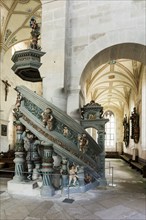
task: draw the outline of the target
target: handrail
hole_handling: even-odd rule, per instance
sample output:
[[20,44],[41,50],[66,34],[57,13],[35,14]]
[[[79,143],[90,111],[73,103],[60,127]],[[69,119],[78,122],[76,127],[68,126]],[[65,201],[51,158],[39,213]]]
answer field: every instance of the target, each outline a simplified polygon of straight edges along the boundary
[[[22,99],[20,108],[19,108],[22,114],[22,118],[20,118],[20,121],[35,134],[38,138],[46,141],[50,141],[55,143],[55,150],[65,155],[70,157],[79,163],[90,168],[97,173],[97,163],[96,158],[102,151],[101,149],[92,137],[82,128],[80,124],[79,124],[68,115],[57,107],[42,97],[38,95],[34,92],[23,86],[19,86],[15,88],[21,94],[23,98]],[[64,138],[63,134],[60,133],[55,130],[50,131],[42,126],[44,125],[38,116],[48,107],[51,108],[54,116],[57,122],[62,123],[74,132],[74,135],[72,139],[70,139]],[[78,148],[76,139],[77,135],[85,132],[89,142],[89,151],[86,152],[88,153],[81,154],[81,153]],[[33,114],[31,110],[24,104],[28,102],[30,102],[33,108],[36,108],[38,114]]]

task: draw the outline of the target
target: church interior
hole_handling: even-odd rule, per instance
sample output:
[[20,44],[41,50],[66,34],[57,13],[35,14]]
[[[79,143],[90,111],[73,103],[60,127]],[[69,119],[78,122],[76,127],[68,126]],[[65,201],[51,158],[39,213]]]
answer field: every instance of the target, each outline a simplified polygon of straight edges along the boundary
[[[35,220],[60,219],[138,219],[143,220],[146,216],[146,196],[145,192],[146,186],[146,43],[145,30],[146,4],[144,0],[113,1],[73,0],[0,0],[1,18],[0,43],[0,172],[0,187],[1,219]],[[61,201],[68,196],[66,204]],[[8,203],[10,206],[7,211]]]

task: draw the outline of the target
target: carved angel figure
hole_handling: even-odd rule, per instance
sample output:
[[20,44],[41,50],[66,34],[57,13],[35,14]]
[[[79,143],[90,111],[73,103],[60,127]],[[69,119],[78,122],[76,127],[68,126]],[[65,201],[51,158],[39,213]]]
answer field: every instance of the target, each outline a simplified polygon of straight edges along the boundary
[[69,172],[69,186],[70,186],[72,182],[73,186],[76,186],[78,176],[77,175],[77,170],[78,166],[75,166],[74,164],[70,167]]
[[83,153],[85,153],[87,151],[88,145],[88,140],[86,134],[79,134],[78,137],[79,146],[79,150]]
[[47,126],[50,131],[53,129],[53,119],[52,110],[50,108],[46,108],[44,112],[43,111],[41,115],[43,119],[43,124],[45,128]]
[[64,136],[68,136],[69,132],[68,128],[65,126],[63,129],[63,134]]
[[17,95],[16,104],[15,105],[18,110],[21,104],[22,97],[20,93],[18,91]]

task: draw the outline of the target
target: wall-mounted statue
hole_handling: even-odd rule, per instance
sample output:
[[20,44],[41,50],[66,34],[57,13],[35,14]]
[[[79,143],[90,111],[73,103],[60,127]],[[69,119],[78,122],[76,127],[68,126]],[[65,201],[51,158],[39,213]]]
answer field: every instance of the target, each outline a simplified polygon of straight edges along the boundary
[[17,96],[15,106],[12,111],[14,118],[15,116],[16,121],[14,121],[14,125],[15,123],[15,122],[19,120],[20,117],[22,117],[22,113],[20,112],[19,108],[21,104],[22,98],[21,94],[18,92],[17,91]]
[[131,139],[134,139],[134,142],[137,143],[138,143],[139,139],[139,116],[136,110],[136,106],[135,108],[134,106],[133,111],[131,114],[130,121],[131,119]]
[[129,143],[129,123],[127,117],[126,113],[123,121],[124,131],[124,136],[123,141],[125,142],[125,146],[128,147]]
[[40,28],[34,17],[32,17],[30,21],[30,26],[32,29],[31,33],[32,39],[30,46],[32,49],[41,50],[41,48],[38,44],[38,38],[40,34]]
[[42,116],[44,128],[45,127],[47,126],[50,131],[53,129],[53,125],[54,119],[53,121],[54,118],[52,114],[52,110],[49,108],[47,108],[43,111],[45,112],[42,112],[41,116]]
[[79,151],[82,151],[80,152],[85,153],[88,149],[88,140],[86,134],[80,134],[78,135],[78,139]]

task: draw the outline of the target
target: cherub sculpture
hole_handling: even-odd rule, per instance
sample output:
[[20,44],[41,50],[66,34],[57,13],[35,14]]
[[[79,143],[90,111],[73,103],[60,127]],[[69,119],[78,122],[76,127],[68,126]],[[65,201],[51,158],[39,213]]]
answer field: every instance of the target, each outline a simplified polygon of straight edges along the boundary
[[69,132],[68,128],[65,126],[63,129],[63,134],[65,137],[68,136]]
[[79,134],[78,136],[79,150],[83,153],[85,153],[87,151],[88,145],[88,140],[86,134],[82,133],[84,134]]
[[78,178],[77,173],[77,169],[78,167],[73,164],[72,165],[69,170],[69,187],[72,183],[73,186],[76,186],[77,180]]
[[52,110],[50,108],[46,108],[44,112],[43,111],[41,115],[43,119],[43,124],[45,128],[47,126],[50,131],[53,129],[53,119]]

